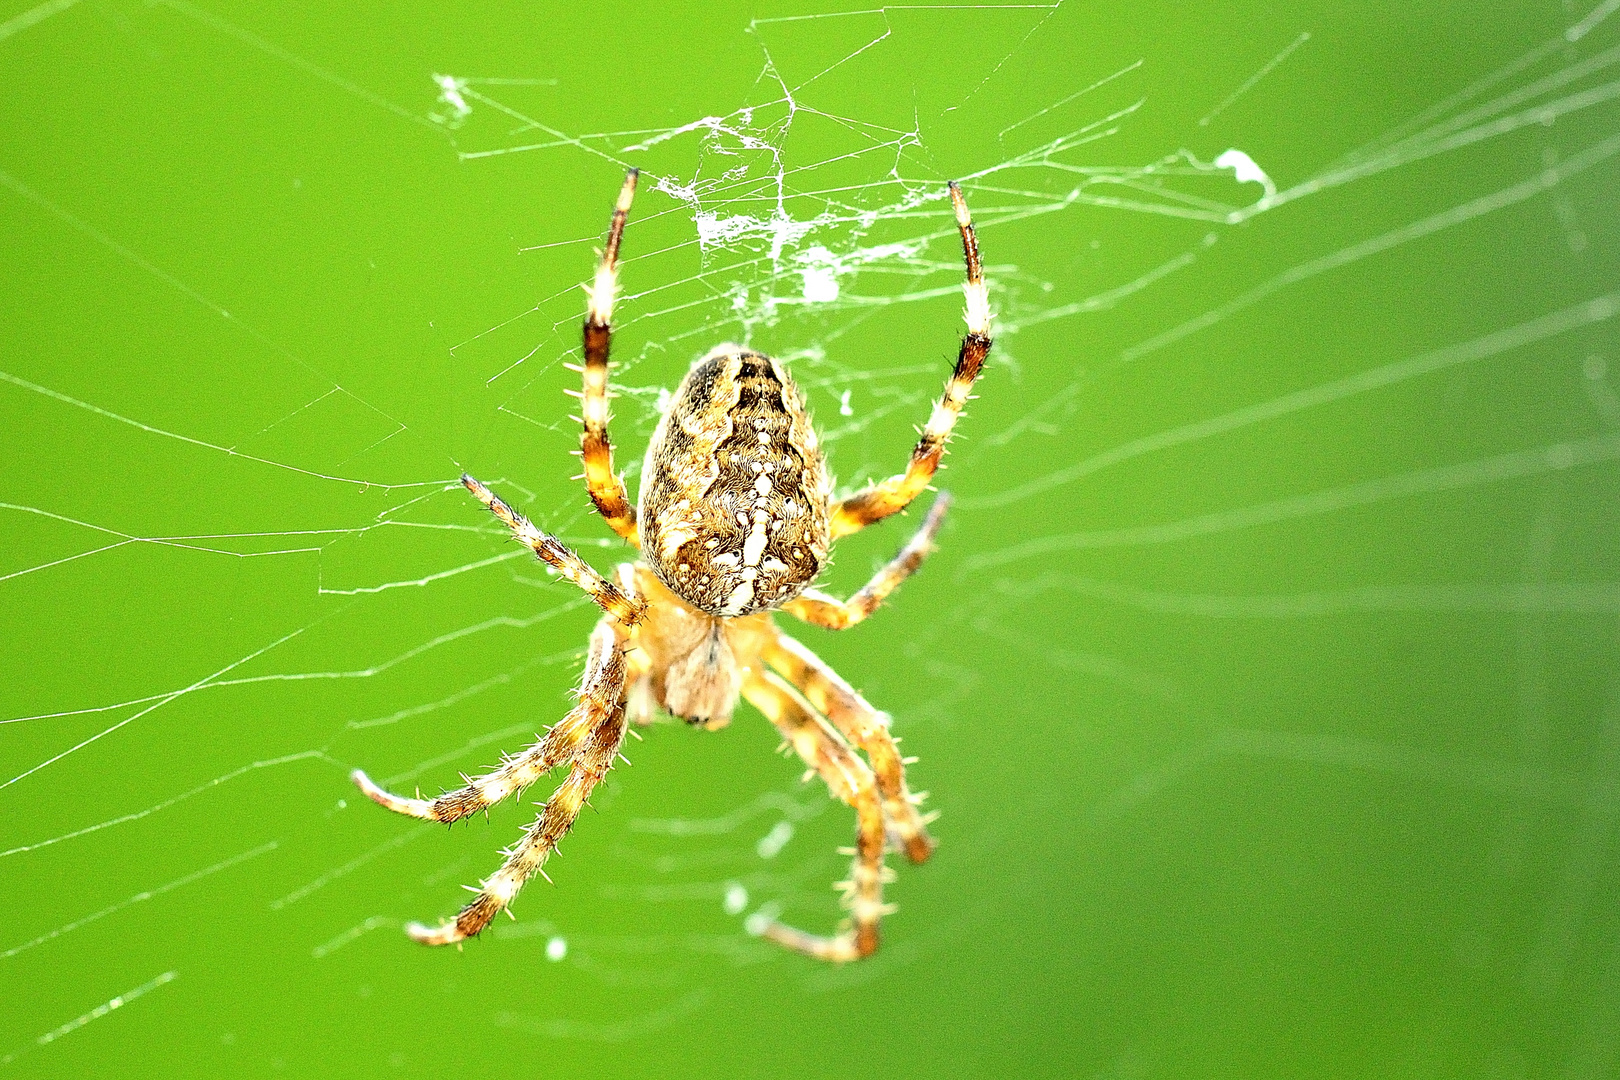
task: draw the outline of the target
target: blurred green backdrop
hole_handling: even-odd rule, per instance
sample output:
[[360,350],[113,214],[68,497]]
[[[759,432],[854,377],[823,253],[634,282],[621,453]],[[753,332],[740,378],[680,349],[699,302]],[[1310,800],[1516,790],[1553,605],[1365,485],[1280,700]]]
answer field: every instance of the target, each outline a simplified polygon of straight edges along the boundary
[[[0,26],[0,764],[0,1071],[29,1076],[603,1076],[1588,1077],[1620,1075],[1619,370],[1620,23],[1614,2],[1081,3],[842,10],[819,1],[687,8],[596,5],[10,0]],[[887,711],[940,818],[935,862],[899,869],[880,955],[838,970],[781,953],[743,930],[763,906],[813,929],[831,928],[851,825],[747,707],[724,733],[653,727],[508,922],[460,952],[412,946],[399,925],[451,913],[530,817],[529,800],[447,833],[357,802],[349,769],[433,792],[515,748],[564,710],[593,613],[510,545],[452,480],[469,468],[605,567],[624,557],[575,484],[568,386],[592,257],[625,165],[643,168],[619,312],[616,437],[632,477],[659,401],[698,353],[731,338],[792,358],[847,484],[898,468],[961,333],[960,267],[943,182],[960,176],[980,222],[1000,336],[942,482],[960,498],[939,553],[878,617],[845,635],[796,631]],[[842,543],[828,587],[852,590],[909,530],[901,520]]]

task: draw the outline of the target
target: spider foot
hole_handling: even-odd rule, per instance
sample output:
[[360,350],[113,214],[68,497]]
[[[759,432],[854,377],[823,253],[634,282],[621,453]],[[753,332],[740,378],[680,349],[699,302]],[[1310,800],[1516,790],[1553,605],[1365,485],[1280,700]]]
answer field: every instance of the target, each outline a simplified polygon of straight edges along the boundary
[[776,921],[770,921],[759,929],[759,935],[789,949],[818,960],[837,963],[844,963],[868,957],[877,950],[879,942],[878,926],[870,924],[829,936],[815,935]]
[[405,926],[405,931],[411,939],[421,944],[435,946],[450,944],[459,944],[468,936],[461,932],[456,922],[449,922],[436,927],[430,927],[414,921]]
[[477,889],[478,897],[463,908],[455,919],[433,928],[413,921],[404,928],[406,932],[415,942],[434,946],[459,943],[482,932],[499,911],[507,906],[506,900],[486,887]]
[[893,819],[885,818],[885,850],[892,852],[903,852],[909,861],[916,865],[926,862],[937,848],[937,841],[925,831],[915,831],[902,829]]
[[393,794],[375,784],[362,770],[356,769],[351,774],[351,779],[368,798],[389,810],[412,817],[437,821],[438,817],[434,811],[434,803],[428,800],[404,798]]

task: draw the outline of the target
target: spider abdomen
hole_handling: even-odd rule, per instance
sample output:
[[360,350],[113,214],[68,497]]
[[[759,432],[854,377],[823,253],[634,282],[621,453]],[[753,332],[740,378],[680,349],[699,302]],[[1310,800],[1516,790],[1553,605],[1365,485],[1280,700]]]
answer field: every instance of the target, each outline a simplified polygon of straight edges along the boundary
[[736,617],[779,606],[802,592],[820,572],[828,551],[828,480],[812,424],[795,385],[779,360],[728,344],[716,349],[692,366],[653,435],[643,471],[639,515],[644,559],[659,579],[686,603],[713,616]]

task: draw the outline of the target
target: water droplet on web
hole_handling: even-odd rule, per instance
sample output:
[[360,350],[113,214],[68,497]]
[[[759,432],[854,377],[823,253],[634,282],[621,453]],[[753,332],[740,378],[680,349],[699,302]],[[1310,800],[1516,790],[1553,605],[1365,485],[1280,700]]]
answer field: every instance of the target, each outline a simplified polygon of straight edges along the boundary
[[1238,149],[1228,149],[1219,155],[1214,162],[1215,168],[1232,170],[1235,180],[1240,183],[1250,182],[1259,183],[1269,191],[1275,190],[1270,178],[1248,154]]
[[723,901],[723,911],[729,915],[736,915],[742,912],[748,903],[748,893],[746,888],[739,883],[728,883],[725,891]]
[[809,303],[822,303],[834,301],[839,297],[840,288],[837,278],[831,270],[826,268],[814,268],[801,271],[804,299]]
[[768,833],[757,842],[756,851],[761,858],[767,859],[774,858],[786,845],[792,837],[794,832],[792,824],[786,821],[779,821]]
[[745,921],[744,926],[745,932],[752,936],[759,937],[775,921],[780,912],[780,905],[774,902],[763,905],[757,910],[749,915]]

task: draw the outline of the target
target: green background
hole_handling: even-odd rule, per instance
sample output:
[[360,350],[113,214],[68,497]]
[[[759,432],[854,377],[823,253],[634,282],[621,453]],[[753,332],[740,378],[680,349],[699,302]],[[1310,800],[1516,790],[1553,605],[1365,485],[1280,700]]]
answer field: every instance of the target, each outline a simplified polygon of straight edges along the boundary
[[[9,2],[0,31],[0,1073],[31,1076],[590,1076],[1587,1077],[1620,1075],[1619,304],[1620,20],[1574,3],[1091,3],[847,13],[817,6],[251,3]],[[960,498],[938,553],[877,617],[847,634],[795,630],[892,717],[939,818],[936,860],[899,868],[880,954],[839,970],[776,951],[742,926],[764,904],[812,930],[832,927],[852,816],[800,777],[751,708],[723,733],[652,727],[515,913],[462,952],[414,947],[398,927],[452,913],[544,793],[447,832],[358,801],[349,769],[433,792],[515,748],[564,711],[593,613],[508,543],[452,480],[465,466],[605,567],[624,557],[575,484],[569,388],[585,281],[625,164],[643,167],[615,344],[619,462],[634,475],[659,397],[709,345],[739,338],[792,359],[847,484],[897,469],[961,334],[960,266],[942,184],[963,177],[987,258],[999,343],[941,481]],[[827,587],[852,591],[910,528],[903,519],[843,542]],[[1212,165],[1228,147],[1247,153],[1279,195]],[[803,270],[837,278],[837,301],[803,303]]]

